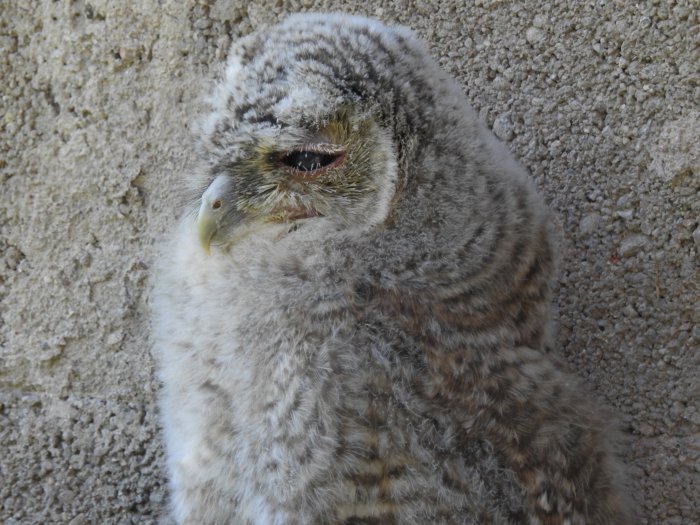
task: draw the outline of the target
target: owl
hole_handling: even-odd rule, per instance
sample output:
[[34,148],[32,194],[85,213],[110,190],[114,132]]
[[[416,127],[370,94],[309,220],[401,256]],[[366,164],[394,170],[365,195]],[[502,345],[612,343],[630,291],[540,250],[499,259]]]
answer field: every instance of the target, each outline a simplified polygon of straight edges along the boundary
[[410,30],[347,15],[299,14],[268,30],[255,33],[235,42],[198,132],[199,164],[187,177],[186,210],[161,250],[153,299],[155,353],[162,383],[161,408],[174,517],[179,524],[442,524],[619,525],[633,523],[623,467],[616,454],[618,434],[596,402],[558,362],[550,329],[550,302],[554,270],[551,219],[523,169],[479,121],[457,83],[442,71]]

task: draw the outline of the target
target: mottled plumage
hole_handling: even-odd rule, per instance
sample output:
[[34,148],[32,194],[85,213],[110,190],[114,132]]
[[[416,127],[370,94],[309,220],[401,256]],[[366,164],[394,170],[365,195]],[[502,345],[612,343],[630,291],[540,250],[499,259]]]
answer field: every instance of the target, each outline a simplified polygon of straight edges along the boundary
[[410,31],[344,15],[295,15],[279,26],[248,36],[233,45],[225,72],[213,96],[211,114],[201,127],[201,166],[188,179],[195,197],[163,250],[154,298],[156,351],[163,383],[162,410],[175,515],[179,523],[200,524],[580,524],[613,525],[632,523],[624,493],[622,467],[614,453],[616,436],[588,394],[562,369],[550,348],[549,326],[553,255],[549,214],[521,168],[474,115],[458,85],[441,71]]

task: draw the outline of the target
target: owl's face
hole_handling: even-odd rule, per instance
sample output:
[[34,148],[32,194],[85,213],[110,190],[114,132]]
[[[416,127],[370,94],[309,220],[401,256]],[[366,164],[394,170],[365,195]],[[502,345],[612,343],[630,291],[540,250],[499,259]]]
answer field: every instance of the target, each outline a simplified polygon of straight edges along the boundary
[[268,223],[285,223],[295,230],[323,218],[342,228],[372,227],[386,218],[388,201],[392,193],[395,169],[390,137],[380,127],[371,113],[359,113],[350,108],[342,108],[325,115],[307,118],[300,107],[294,122],[286,122],[278,118],[272,123],[258,127],[257,132],[244,134],[236,140],[236,156],[223,156],[214,164],[213,179],[202,195],[197,220],[198,236],[207,253],[211,244],[231,244],[242,236],[255,233],[256,228]]
[[[403,225],[409,235],[419,231],[424,222],[435,224],[440,201],[455,195],[453,184],[433,184],[442,171],[450,172],[449,161],[461,166],[459,129],[464,116],[462,94],[444,76],[408,30],[387,27],[365,19],[338,15],[302,15],[290,18],[272,32],[255,33],[238,41],[232,48],[223,77],[212,97],[212,112],[203,126],[201,140],[206,166],[196,187],[199,237],[207,250],[210,244],[229,245],[271,223],[290,225],[290,230],[320,231],[311,226],[332,224],[336,231],[350,228],[365,231],[380,224]],[[437,203],[419,207],[405,197],[412,194]],[[419,180],[431,185],[425,192],[409,191]],[[444,152],[451,147],[453,151],[448,159]]]

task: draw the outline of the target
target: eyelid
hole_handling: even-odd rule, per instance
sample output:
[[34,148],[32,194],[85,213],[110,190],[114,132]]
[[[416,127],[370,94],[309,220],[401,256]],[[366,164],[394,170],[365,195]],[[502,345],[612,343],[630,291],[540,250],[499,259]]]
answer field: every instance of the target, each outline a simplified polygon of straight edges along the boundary
[[335,144],[323,142],[312,142],[303,144],[298,147],[291,148],[282,154],[288,154],[296,152],[303,152],[305,151],[317,153],[333,155],[344,153],[344,148]]

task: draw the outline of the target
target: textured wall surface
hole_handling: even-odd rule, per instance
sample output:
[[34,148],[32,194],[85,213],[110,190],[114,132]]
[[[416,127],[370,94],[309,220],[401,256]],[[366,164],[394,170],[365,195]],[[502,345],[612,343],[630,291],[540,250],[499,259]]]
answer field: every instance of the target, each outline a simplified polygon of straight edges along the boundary
[[700,524],[700,232],[700,12],[695,1],[526,2],[474,1],[304,1],[172,0],[128,2],[47,0],[30,2],[0,2],[0,302],[0,521],[7,524],[88,524],[169,523],[164,513],[166,501],[149,335],[149,271],[161,236],[178,214],[178,179],[192,161],[191,123],[199,113],[214,70],[224,59],[232,39],[298,10],[344,10],[411,26],[428,44],[445,69],[457,77],[480,115],[530,170],[560,221],[562,260],[558,302],[560,346],[571,366],[616,413],[630,437],[626,455],[638,483],[638,497],[648,524]]

